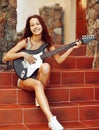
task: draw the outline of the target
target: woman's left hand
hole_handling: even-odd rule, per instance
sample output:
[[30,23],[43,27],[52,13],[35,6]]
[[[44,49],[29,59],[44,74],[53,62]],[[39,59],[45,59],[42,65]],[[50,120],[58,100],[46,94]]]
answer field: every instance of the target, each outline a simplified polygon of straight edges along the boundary
[[72,47],[75,48],[79,48],[82,44],[83,43],[79,40],[76,41],[76,46]]

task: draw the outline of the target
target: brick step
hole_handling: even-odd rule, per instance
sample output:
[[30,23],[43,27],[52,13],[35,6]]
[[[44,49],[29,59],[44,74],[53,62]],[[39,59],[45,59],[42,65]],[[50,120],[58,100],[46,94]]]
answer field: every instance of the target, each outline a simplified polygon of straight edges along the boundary
[[[62,122],[67,122],[65,123],[72,122],[77,122],[81,121],[85,122],[95,120],[99,120],[99,101],[91,101],[89,102],[70,102],[52,103],[50,104],[53,114],[57,116],[59,121]],[[25,124],[36,124],[47,123],[47,120],[45,116],[41,110],[40,108],[37,108],[33,105],[18,105],[12,104],[10,105],[0,105],[0,124],[5,125],[11,125],[18,124],[16,125]]]
[[[54,102],[62,102],[69,101],[67,102],[72,101],[72,102],[79,101],[92,101],[99,100],[99,84],[90,84],[82,85],[84,84],[74,85],[60,85],[56,84],[58,85],[48,85],[48,86],[45,91],[47,97],[49,102],[51,103]],[[34,104],[35,96],[34,92],[30,92],[20,89],[19,89],[15,86],[11,87],[9,86],[5,87],[1,87],[0,85],[0,104]]]
[[[62,122],[63,127],[64,125],[65,130],[99,130],[99,120],[91,120],[93,121],[78,122]],[[51,130],[48,128],[48,124],[46,123],[42,123],[44,124],[24,124],[16,125],[18,124],[14,125],[6,125],[0,126],[0,130]]]
[[49,63],[52,69],[85,69],[92,68],[93,57],[83,56],[68,56],[65,61],[61,64],[56,63],[56,61],[52,58],[48,58],[44,61],[48,63]]
[[[52,58],[45,59],[50,63],[52,68],[50,81],[46,90],[46,94],[52,110],[53,114],[57,116],[60,122],[64,125],[65,129],[80,130],[80,129],[84,130],[99,129],[99,111],[98,113],[99,107],[99,83],[98,79],[99,75],[99,70],[94,70],[90,69],[92,65],[93,57],[87,57],[85,56],[86,52],[86,46],[83,46],[79,49],[75,49],[66,60],[62,65],[58,65]],[[29,92],[16,88],[17,78],[17,77],[14,71],[8,71],[2,72],[1,70],[0,75],[0,125],[1,123],[0,128],[2,130],[8,129],[6,130],[34,130],[36,129],[49,130],[48,126],[47,128],[47,121],[45,116],[42,112],[40,108],[36,108],[34,104],[35,95],[31,92]]]
[[[56,69],[54,70],[52,69],[50,78],[49,83],[50,84],[60,84],[58,85],[67,84],[98,84],[99,82],[99,69],[76,69],[78,70],[72,69]],[[7,85],[9,86],[11,85],[12,86],[17,84],[17,77],[14,71],[3,71],[5,72],[0,72],[0,87],[1,85],[5,86]]]
[[98,79],[99,75],[99,70],[93,69],[78,69],[76,70],[72,69],[68,70],[70,69],[61,70],[63,69],[59,69],[55,70],[52,70],[51,73],[50,79],[49,83],[52,84],[92,84],[96,83],[95,84],[99,83],[99,77]]

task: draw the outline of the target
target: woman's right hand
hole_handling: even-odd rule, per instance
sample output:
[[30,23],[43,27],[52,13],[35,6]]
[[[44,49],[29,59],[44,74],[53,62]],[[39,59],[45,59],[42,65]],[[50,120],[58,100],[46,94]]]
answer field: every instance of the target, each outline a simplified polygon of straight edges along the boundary
[[34,62],[36,61],[35,57],[32,57],[34,56],[30,54],[25,52],[21,52],[24,54],[22,54],[26,61],[30,64],[36,63]]

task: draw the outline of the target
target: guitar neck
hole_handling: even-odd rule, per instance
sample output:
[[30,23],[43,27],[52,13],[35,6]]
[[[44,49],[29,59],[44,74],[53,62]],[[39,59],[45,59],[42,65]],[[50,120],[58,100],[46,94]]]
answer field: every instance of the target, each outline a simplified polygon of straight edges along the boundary
[[54,55],[62,51],[67,50],[72,47],[76,45],[75,42],[73,42],[69,44],[61,47],[49,52],[47,52],[42,55],[41,54],[41,59],[44,59]]

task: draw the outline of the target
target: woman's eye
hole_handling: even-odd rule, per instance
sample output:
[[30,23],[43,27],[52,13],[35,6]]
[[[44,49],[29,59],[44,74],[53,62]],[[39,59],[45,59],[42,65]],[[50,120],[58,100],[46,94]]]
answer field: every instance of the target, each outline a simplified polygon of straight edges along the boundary
[[40,23],[37,23],[37,25],[40,25]]
[[31,24],[30,26],[33,27],[35,25]]

